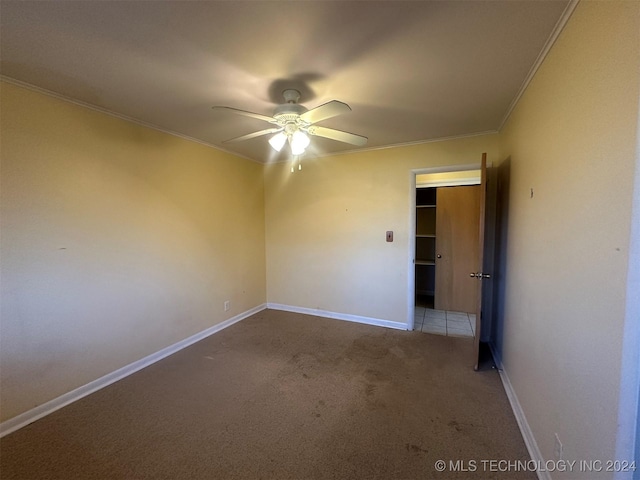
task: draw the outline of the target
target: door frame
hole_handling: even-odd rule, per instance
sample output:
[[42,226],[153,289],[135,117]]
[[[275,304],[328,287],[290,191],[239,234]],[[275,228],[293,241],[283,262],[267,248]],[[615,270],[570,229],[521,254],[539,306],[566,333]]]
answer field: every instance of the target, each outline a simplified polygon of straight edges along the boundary
[[[410,208],[409,212],[408,247],[409,252],[407,266],[408,291],[407,308],[407,326],[410,331],[414,330],[415,312],[415,259],[416,237],[416,179],[417,175],[425,174],[459,172],[474,170],[479,170],[481,167],[481,162],[476,163],[420,168],[410,170],[409,179],[409,200]],[[447,181],[446,186],[469,185],[470,183],[465,179],[457,180]],[[432,187],[445,186],[439,182],[433,182]],[[491,166],[488,162],[487,169]],[[477,183],[480,184],[480,178]],[[480,331],[475,334],[479,335]]]

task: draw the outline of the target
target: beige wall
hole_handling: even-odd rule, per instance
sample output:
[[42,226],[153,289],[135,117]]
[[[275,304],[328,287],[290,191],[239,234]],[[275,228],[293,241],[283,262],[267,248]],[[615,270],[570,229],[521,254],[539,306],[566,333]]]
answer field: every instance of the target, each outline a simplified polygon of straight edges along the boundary
[[[290,173],[288,164],[275,164],[267,167],[265,174],[266,202],[267,296],[269,302],[404,323],[408,314],[408,275],[414,275],[408,270],[411,197],[410,171],[414,169],[441,166],[479,164],[483,152],[487,152],[489,161],[497,161],[498,135],[486,135],[455,140],[322,158],[303,162],[303,171]],[[385,243],[385,233],[388,229],[394,231],[394,243]]]
[[[262,166],[216,150],[2,82],[1,258],[2,262],[1,380],[2,420],[8,419],[246,310],[265,302],[264,198]],[[224,313],[223,301],[230,300],[232,309]]]
[[544,458],[553,460],[554,434],[558,432],[567,459],[615,459],[622,337],[624,324],[626,276],[628,264],[640,66],[640,2],[585,2],[579,5],[501,133],[502,159],[511,158],[503,362]]

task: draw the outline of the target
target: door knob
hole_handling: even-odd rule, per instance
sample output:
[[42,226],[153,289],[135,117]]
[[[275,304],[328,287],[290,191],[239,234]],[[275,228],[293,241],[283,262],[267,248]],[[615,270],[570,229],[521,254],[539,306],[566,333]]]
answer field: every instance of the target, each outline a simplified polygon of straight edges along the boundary
[[440,258],[441,258],[443,257],[439,254],[435,257]]
[[485,274],[481,272],[471,272],[469,277],[473,277],[481,279],[482,278],[491,278],[491,275],[489,274]]

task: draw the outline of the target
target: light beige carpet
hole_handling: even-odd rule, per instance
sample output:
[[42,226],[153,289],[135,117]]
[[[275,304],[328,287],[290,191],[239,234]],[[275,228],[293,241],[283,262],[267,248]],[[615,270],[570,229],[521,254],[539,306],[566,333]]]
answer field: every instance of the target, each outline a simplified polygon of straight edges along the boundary
[[[482,468],[481,460],[529,460],[528,455],[496,370],[472,371],[472,340],[393,330],[267,309],[137,373],[3,438],[0,443],[0,475],[2,479],[329,479],[536,478],[534,472],[492,472]],[[476,472],[451,472],[449,462],[460,460],[465,467],[476,461]],[[437,472],[433,465],[442,458],[448,466],[444,472]]]

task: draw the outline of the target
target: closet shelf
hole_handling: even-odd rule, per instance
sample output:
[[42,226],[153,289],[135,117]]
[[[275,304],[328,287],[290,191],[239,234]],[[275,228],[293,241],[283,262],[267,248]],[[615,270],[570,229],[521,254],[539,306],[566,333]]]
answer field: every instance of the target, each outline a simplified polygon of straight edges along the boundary
[[434,238],[437,236],[434,234],[416,234],[416,237],[419,238]]
[[431,204],[427,205],[416,205],[416,208],[436,208],[436,205],[434,204]]

